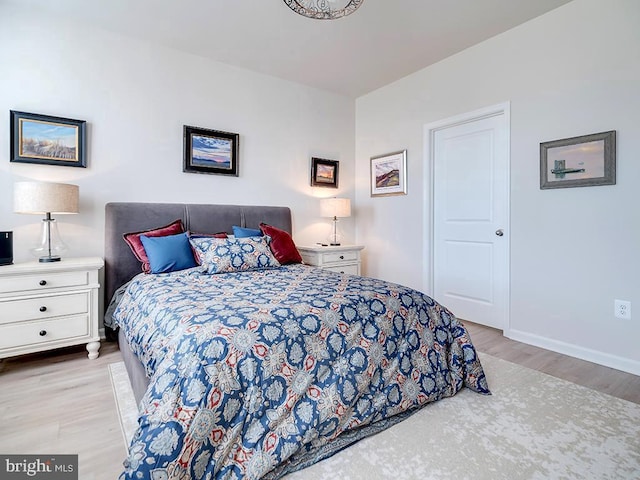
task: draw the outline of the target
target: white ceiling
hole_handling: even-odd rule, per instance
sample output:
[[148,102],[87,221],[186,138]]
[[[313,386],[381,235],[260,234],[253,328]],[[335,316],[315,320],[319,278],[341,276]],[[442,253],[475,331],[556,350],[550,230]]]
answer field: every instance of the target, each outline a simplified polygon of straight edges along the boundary
[[360,96],[405,76],[566,3],[571,0],[366,0],[354,14],[337,20],[313,20],[297,15],[279,0],[5,0],[10,3],[80,20],[87,23],[244,68],[352,97]]

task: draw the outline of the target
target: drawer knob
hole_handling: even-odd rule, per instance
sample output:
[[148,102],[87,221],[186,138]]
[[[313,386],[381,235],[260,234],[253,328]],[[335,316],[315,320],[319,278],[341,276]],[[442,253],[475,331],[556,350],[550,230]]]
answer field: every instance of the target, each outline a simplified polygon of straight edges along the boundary
[[41,330],[39,333],[40,336],[45,336],[47,333],[47,331],[45,330]]
[[344,255],[340,255],[340,257],[339,257],[341,260],[344,259]]
[[47,307],[45,306],[41,306],[39,309],[40,312],[45,312],[47,311]]
[[46,280],[40,280],[39,283],[40,286],[45,286],[47,284]]

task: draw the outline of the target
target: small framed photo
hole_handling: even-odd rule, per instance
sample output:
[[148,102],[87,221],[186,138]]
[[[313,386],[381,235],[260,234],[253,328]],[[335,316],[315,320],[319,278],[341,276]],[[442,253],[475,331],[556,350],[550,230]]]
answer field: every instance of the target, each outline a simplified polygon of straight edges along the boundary
[[336,161],[312,157],[311,178],[311,186],[338,188],[339,161]]
[[400,151],[374,157],[371,158],[371,197],[395,195],[402,195],[407,193],[407,150]]
[[183,171],[191,173],[217,174],[221,175],[238,176],[239,134],[184,125],[184,158]]
[[616,130],[540,143],[540,188],[545,189],[586,186],[611,185],[616,184]]
[[79,167],[86,168],[86,121],[24,112],[10,111],[10,162]]

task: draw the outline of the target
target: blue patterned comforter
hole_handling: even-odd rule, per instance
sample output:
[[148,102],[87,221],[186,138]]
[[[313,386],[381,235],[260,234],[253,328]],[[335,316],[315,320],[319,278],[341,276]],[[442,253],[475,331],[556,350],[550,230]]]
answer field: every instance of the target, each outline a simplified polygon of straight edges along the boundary
[[275,478],[343,449],[345,437],[354,440],[427,403],[455,394],[464,385],[480,393],[489,393],[484,373],[466,330],[449,311],[424,294],[408,288],[373,279],[341,274],[301,265],[290,265],[278,269],[205,276],[198,268],[167,274],[138,276],[130,282],[113,316],[117,325],[122,328],[135,354],[142,360],[151,381],[142,403],[138,429],[130,446],[122,478],[141,479],[241,479]]

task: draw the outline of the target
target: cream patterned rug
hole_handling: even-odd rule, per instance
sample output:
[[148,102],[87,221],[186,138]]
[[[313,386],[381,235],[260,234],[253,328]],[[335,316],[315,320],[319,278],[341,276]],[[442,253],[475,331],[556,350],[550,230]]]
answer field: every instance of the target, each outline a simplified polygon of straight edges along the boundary
[[[310,467],[286,476],[287,480],[380,480],[384,479],[425,480],[572,479],[640,479],[640,405],[623,400],[481,353],[481,358],[493,396],[483,396],[464,389],[455,396],[429,405],[406,420],[377,435],[367,438],[329,458]],[[135,421],[136,407],[123,364],[111,364],[110,368],[125,438],[130,439],[137,425]]]
[[123,435],[125,445],[127,450],[138,424],[137,423],[138,411],[132,388],[130,384],[126,368],[123,362],[109,364],[109,371],[115,399],[116,404],[119,414],[120,425]]

